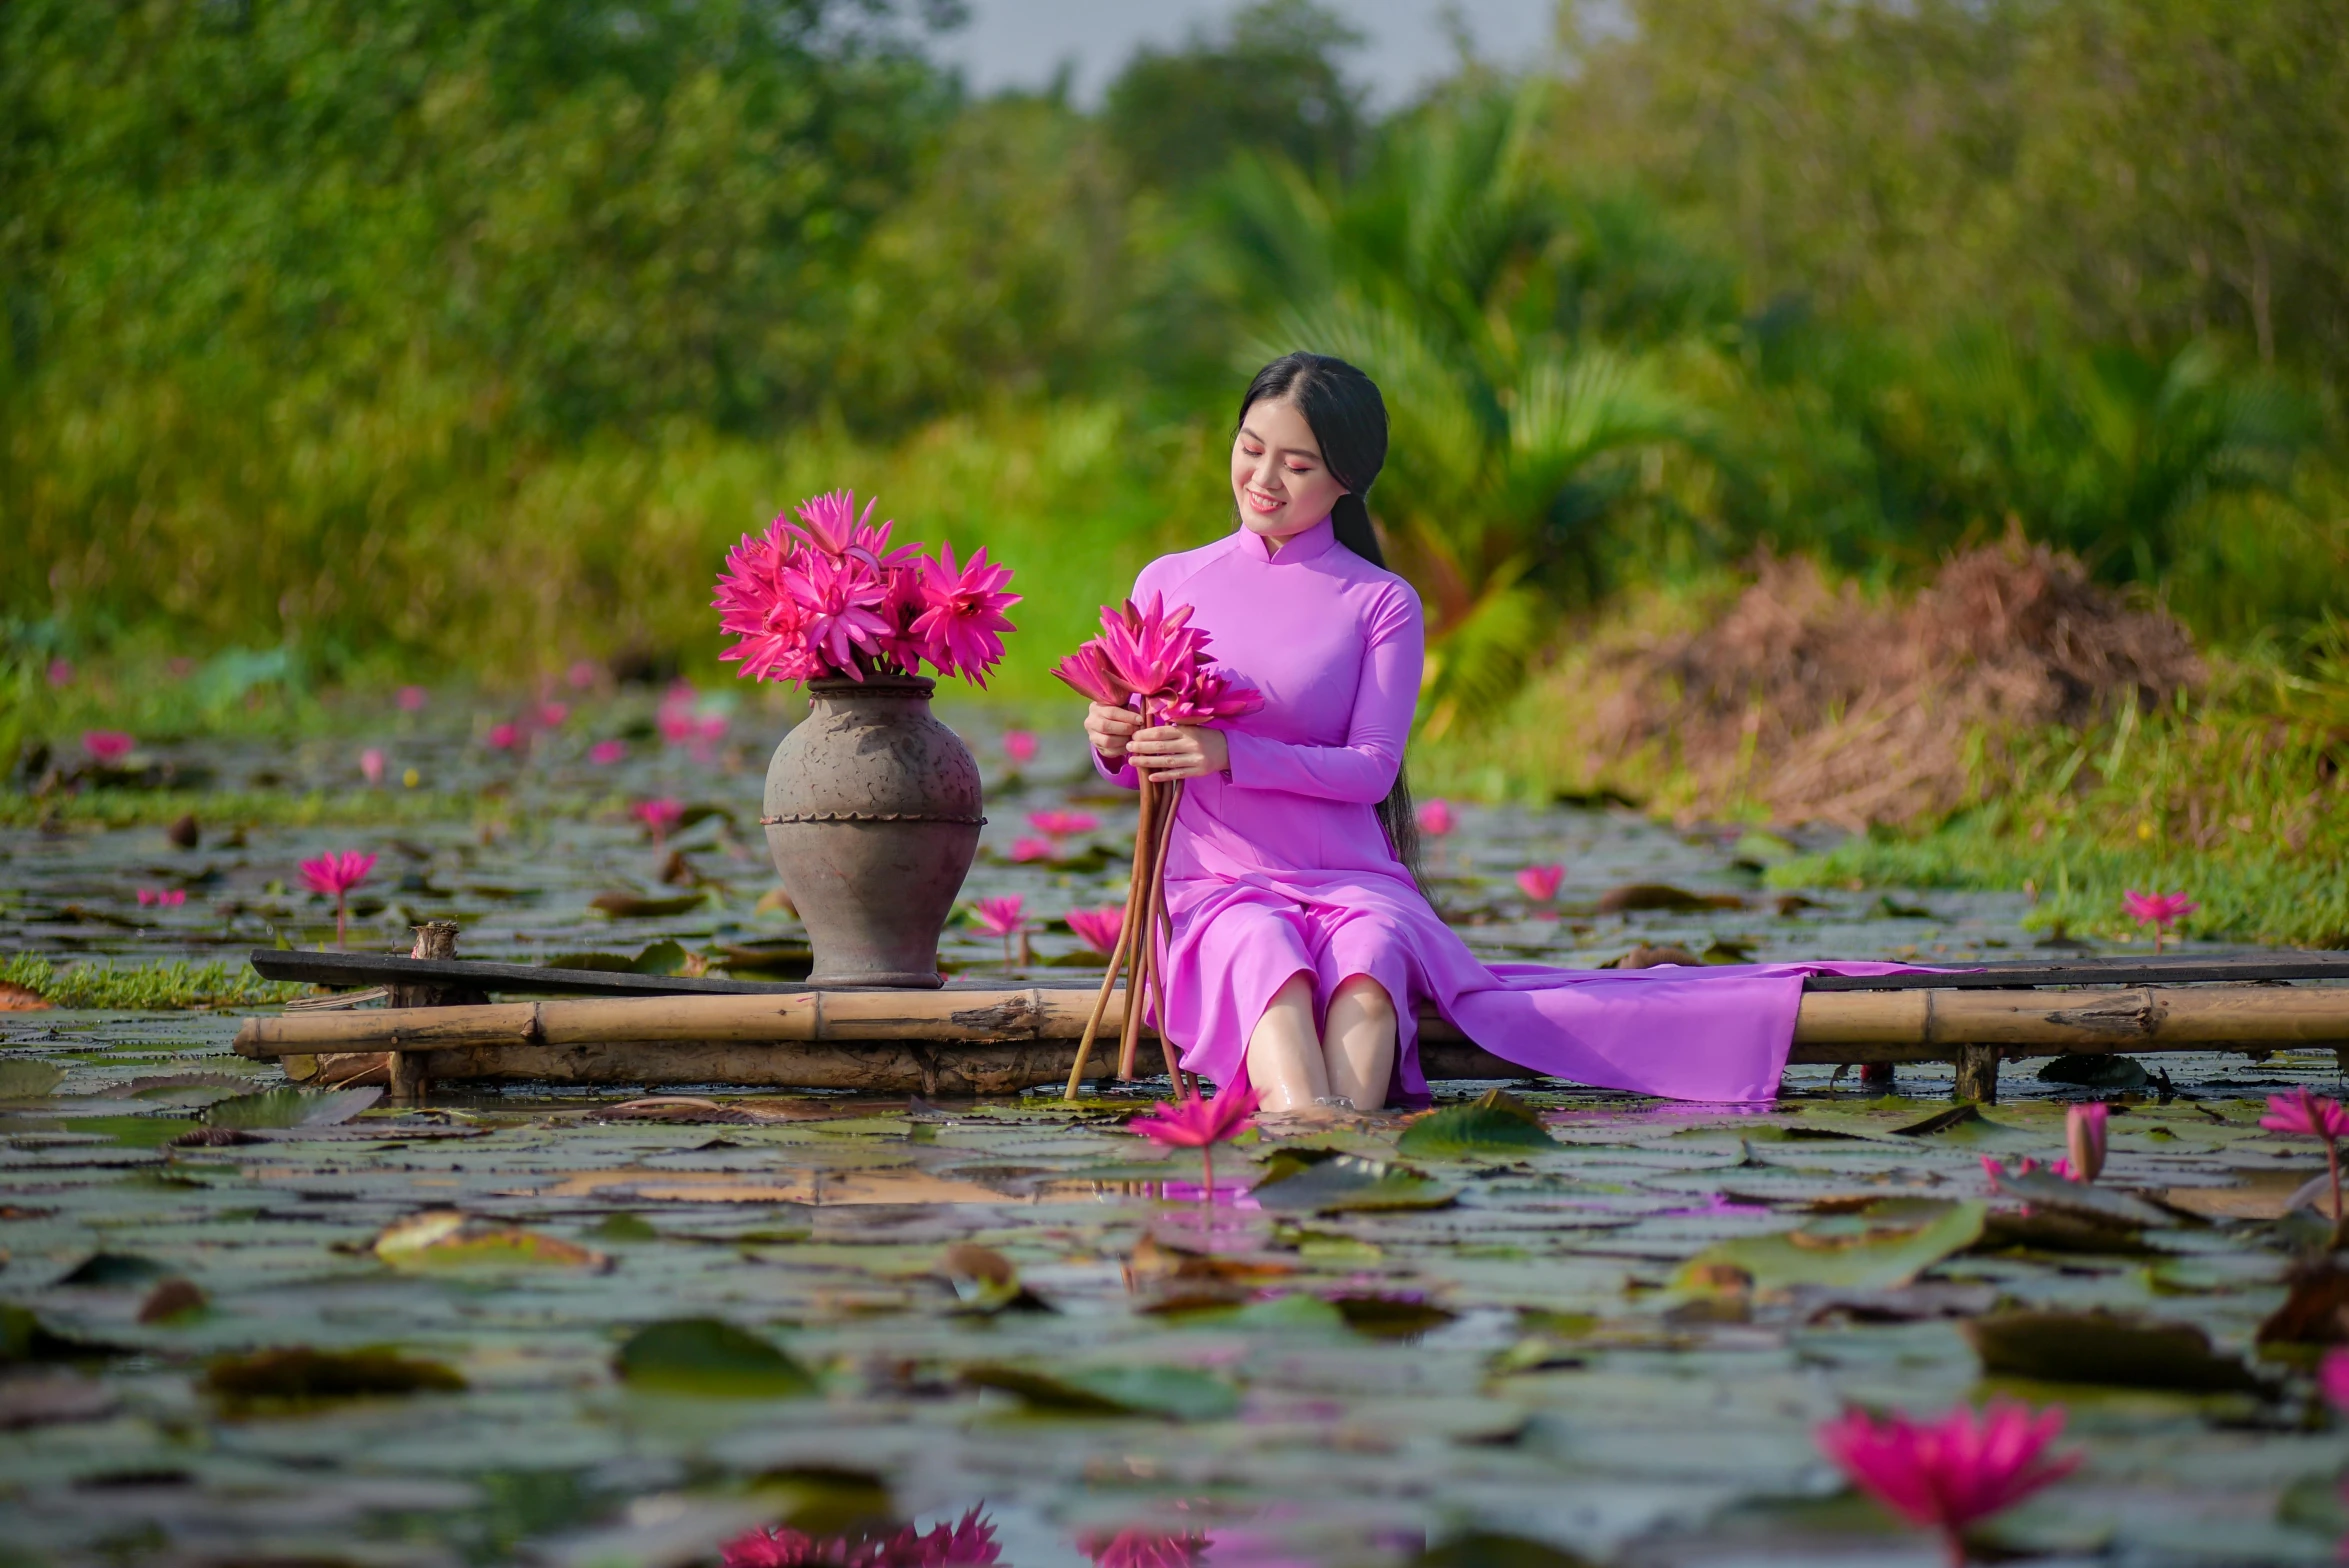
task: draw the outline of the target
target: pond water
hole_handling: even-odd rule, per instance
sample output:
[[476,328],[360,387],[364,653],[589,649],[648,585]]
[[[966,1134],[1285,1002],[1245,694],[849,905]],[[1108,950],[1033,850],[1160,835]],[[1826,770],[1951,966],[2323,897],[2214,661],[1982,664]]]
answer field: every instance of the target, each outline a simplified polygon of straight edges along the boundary
[[[1997,1522],[1998,1549],[2048,1562],[2316,1562],[2333,1558],[2349,1440],[2315,1406],[2304,1370],[2252,1347],[2315,1223],[2284,1208],[2323,1155],[2257,1126],[2266,1094],[2335,1084],[2332,1053],[2159,1058],[2169,1089],[2117,1096],[2106,1186],[2160,1201],[2108,1214],[1993,1197],[1982,1160],[2061,1155],[2065,1090],[2010,1065],[1997,1108],[1949,1117],[1947,1068],[1902,1069],[1896,1095],[1805,1067],[1772,1110],[1661,1104],[1555,1084],[1512,1087],[1539,1130],[1502,1109],[1413,1127],[1379,1121],[1218,1150],[1212,1182],[1121,1128],[1163,1083],[1066,1106],[1050,1094],[942,1104],[833,1095],[438,1090],[423,1110],[313,1093],[229,1052],[230,1013],[0,1013],[0,1563],[691,1564],[774,1524],[773,1561],[1175,1564],[1933,1563],[1938,1548],[1844,1488],[1811,1433],[1846,1404],[1929,1413],[1994,1390],[2067,1409],[2080,1472]],[[599,766],[578,720],[519,758],[419,727],[386,742],[389,788],[368,795],[352,744],[181,747],[218,793],[0,833],[0,949],[130,962],[332,942],[332,908],[296,889],[298,859],[347,847],[383,856],[354,913],[352,947],[401,948],[412,920],[456,918],[469,956],[634,955],[665,940],[722,974],[729,949],[792,939],[755,826],[761,758],[746,741],[660,746]],[[1465,807],[1432,856],[1441,902],[1486,954],[1590,965],[1646,941],[1770,957],[2023,957],[2021,898],[1816,889],[1783,914],[1733,834],[1680,834],[1623,811]],[[1130,812],[1096,798],[1068,741],[1010,777],[993,730],[969,718],[994,818],[970,892],[1026,899],[1033,971],[1082,961],[1058,915],[1119,901]],[[1635,881],[1739,898],[1740,907],[1599,916],[1602,892]],[[1010,860],[1029,811],[1063,807],[1098,816],[1049,866]],[[655,847],[627,807],[657,795],[714,808]],[[943,955],[973,980],[1002,972],[1001,943],[958,924]],[[1515,870],[1563,863],[1556,913],[1527,906]],[[166,839],[180,805],[200,814],[196,848]],[[658,916],[610,895],[697,902]],[[186,890],[184,905],[139,904],[137,888]]]

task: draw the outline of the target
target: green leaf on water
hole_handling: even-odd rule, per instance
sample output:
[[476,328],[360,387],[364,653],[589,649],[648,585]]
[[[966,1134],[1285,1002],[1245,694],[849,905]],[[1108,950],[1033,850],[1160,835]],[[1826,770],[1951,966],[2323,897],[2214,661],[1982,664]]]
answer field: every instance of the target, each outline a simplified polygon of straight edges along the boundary
[[786,1398],[816,1393],[817,1381],[805,1367],[767,1339],[716,1318],[658,1320],[635,1331],[619,1350],[613,1363],[617,1376],[640,1391],[709,1397]]
[[517,1269],[560,1268],[600,1272],[611,1268],[609,1256],[556,1237],[518,1226],[472,1216],[453,1209],[435,1209],[404,1217],[385,1228],[371,1244],[373,1252],[384,1262],[400,1268],[504,1271]]
[[1239,1393],[1231,1384],[1205,1373],[1166,1365],[1122,1365],[1044,1370],[1006,1363],[978,1363],[962,1370],[965,1382],[1014,1394],[1034,1409],[1068,1414],[1157,1416],[1178,1420],[1213,1420],[1228,1417],[1239,1409]]
[[2024,1173],[2008,1172],[1996,1178],[1999,1192],[2028,1202],[2034,1210],[2046,1209],[2091,1223],[2129,1232],[2148,1227],[2170,1227],[2181,1223],[2178,1214],[2119,1189],[2073,1182],[2044,1169]]
[[1339,1213],[1444,1208],[1457,1200],[1457,1191],[1406,1166],[1324,1150],[1281,1150],[1267,1164],[1268,1177],[1251,1194],[1263,1208],[1277,1212]]
[[383,1347],[331,1352],[296,1345],[216,1358],[207,1367],[202,1386],[232,1404],[276,1403],[299,1404],[349,1398],[461,1391],[467,1386],[462,1376],[445,1364],[425,1358],[406,1357]]
[[2024,1311],[1993,1314],[1960,1325],[1979,1355],[1986,1375],[2192,1393],[2269,1392],[2268,1387],[2240,1359],[2216,1352],[2203,1328],[2098,1309],[2084,1312]]
[[244,1129],[334,1126],[354,1118],[382,1098],[383,1089],[372,1087],[337,1091],[317,1091],[295,1088],[276,1089],[220,1101],[207,1108],[203,1118],[209,1125]]
[[1447,1107],[1412,1121],[1398,1140],[1397,1151],[1406,1157],[1445,1160],[1467,1160],[1553,1151],[1560,1147],[1543,1126],[1537,1113],[1518,1098],[1497,1087],[1471,1103]]
[[698,890],[687,894],[667,897],[650,897],[627,892],[609,892],[598,895],[589,902],[591,907],[613,918],[662,918],[685,913],[702,905],[707,894]]
[[64,1076],[64,1069],[45,1061],[19,1059],[0,1062],[0,1100],[30,1099],[48,1097]]
[[632,972],[645,975],[670,976],[682,974],[686,966],[686,949],[674,939],[663,939],[646,945],[629,966]]
[[1685,1264],[1674,1282],[1682,1289],[1714,1289],[1745,1283],[1764,1291],[1810,1285],[1879,1290],[1905,1284],[1927,1267],[1972,1245],[1981,1235],[1988,1211],[1986,1203],[1890,1197],[1854,1213],[1825,1216],[1795,1230],[1723,1242],[1710,1247]]
[[59,1286],[104,1288],[146,1284],[171,1273],[164,1264],[142,1255],[101,1251],[93,1253],[55,1282]]

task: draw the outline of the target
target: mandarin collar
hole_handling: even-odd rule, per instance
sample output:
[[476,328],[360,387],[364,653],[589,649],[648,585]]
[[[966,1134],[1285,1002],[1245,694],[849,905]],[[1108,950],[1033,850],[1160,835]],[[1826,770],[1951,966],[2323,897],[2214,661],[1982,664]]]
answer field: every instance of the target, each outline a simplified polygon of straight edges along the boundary
[[1242,526],[1239,531],[1241,551],[1246,558],[1268,565],[1279,566],[1309,561],[1325,553],[1335,541],[1333,523],[1326,517],[1314,526],[1290,538],[1276,554],[1268,550],[1266,537]]

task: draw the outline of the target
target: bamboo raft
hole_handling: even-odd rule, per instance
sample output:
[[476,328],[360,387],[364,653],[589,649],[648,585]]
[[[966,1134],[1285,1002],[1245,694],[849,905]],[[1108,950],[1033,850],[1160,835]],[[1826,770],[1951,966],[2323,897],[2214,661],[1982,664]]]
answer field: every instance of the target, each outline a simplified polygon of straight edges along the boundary
[[[233,1045],[246,1058],[279,1059],[387,1052],[395,1098],[420,1098],[429,1082],[498,1081],[667,1085],[720,1083],[949,1096],[1010,1093],[1068,1079],[1098,985],[1086,980],[1016,986],[953,985],[941,990],[815,990],[808,986],[555,970],[468,961],[266,951],[251,955],[263,976],[338,985],[385,985],[400,1005],[251,1017]],[[1994,1101],[2001,1061],[2042,1056],[2333,1048],[2349,1066],[2349,984],[2349,954],[2291,954],[1993,965],[1936,974],[1810,978],[1800,1005],[1789,1062],[1801,1064],[1956,1063],[1958,1098]],[[1430,1079],[1500,1079],[1538,1076],[1481,1049],[1439,1017],[1420,1018],[1420,1060]],[[1104,1033],[1123,1031],[1126,992],[1112,991]],[[495,991],[553,993],[555,1000],[473,1000]],[[1096,1055],[1084,1076],[1111,1077],[1116,1064]]]

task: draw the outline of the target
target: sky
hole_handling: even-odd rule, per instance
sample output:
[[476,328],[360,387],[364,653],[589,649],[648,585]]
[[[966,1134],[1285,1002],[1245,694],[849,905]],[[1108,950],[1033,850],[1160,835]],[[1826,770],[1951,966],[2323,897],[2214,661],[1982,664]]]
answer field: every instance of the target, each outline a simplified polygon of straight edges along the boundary
[[[1096,104],[1105,85],[1140,44],[1179,45],[1195,26],[1218,27],[1237,7],[1236,0],[967,0],[971,20],[937,45],[942,59],[962,67],[973,90],[983,94],[1009,87],[1037,88],[1048,84],[1063,61],[1074,62],[1074,96],[1087,107]],[[1510,69],[1537,62],[1549,51],[1555,0],[1343,0],[1334,6],[1368,41],[1345,62],[1350,76],[1369,85],[1374,103],[1383,108],[1409,100],[1420,87],[1451,72],[1458,59],[1444,16],[1448,10],[1466,27],[1477,57]]]

